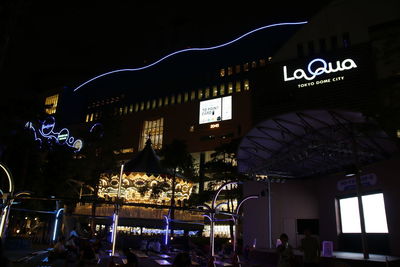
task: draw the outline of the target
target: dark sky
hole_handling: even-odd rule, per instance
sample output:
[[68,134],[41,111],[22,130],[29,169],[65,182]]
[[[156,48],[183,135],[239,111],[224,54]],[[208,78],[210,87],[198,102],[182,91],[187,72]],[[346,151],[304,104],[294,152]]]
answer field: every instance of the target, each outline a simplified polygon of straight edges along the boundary
[[[94,75],[115,69],[129,67],[138,67],[161,57],[171,52],[188,47],[205,47],[219,44],[232,39],[254,28],[277,22],[306,20],[329,0],[319,1],[317,5],[306,4],[312,1],[275,1],[271,7],[268,1],[243,1],[238,4],[234,1],[216,1],[212,3],[205,1],[186,1],[184,6],[170,1],[142,3],[146,1],[110,1],[97,3],[91,0],[91,5],[85,1],[29,1],[13,0],[1,5],[2,41],[3,54],[2,75],[2,90],[12,91],[37,92],[64,85],[72,87]],[[4,47],[4,38],[9,38],[9,45]]]

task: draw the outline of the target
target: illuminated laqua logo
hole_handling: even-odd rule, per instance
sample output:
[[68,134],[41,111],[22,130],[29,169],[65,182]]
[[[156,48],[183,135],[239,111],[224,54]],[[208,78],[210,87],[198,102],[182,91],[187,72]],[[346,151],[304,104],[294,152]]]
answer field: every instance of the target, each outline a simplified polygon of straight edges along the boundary
[[346,71],[357,67],[356,63],[352,59],[348,58],[341,61],[338,60],[334,65],[331,61],[327,63],[324,59],[316,58],[309,62],[307,67],[308,75],[305,70],[301,69],[296,69],[290,77],[288,74],[287,66],[283,66],[284,81],[300,80],[303,79],[310,81],[315,79],[319,75]]
[[212,50],[228,46],[240,40],[245,37],[250,35],[256,32],[270,28],[278,27],[283,26],[302,25],[307,23],[307,21],[303,21],[299,22],[285,22],[272,24],[260,27],[250,31],[232,40],[222,44],[214,46],[201,48],[189,48],[176,51],[169,54],[147,65],[140,67],[135,68],[131,68],[119,69],[107,72],[96,76],[84,82],[78,86],[73,90],[74,92],[93,81],[105,76],[116,73],[123,72],[133,72],[143,70],[152,67],[165,60],[175,55],[192,51],[205,51]]
[[55,118],[51,116],[42,121],[40,127],[38,128],[35,127],[32,122],[26,122],[25,127],[33,132],[34,134],[35,141],[39,142],[40,145],[43,145],[45,143],[50,145],[53,143],[60,145],[64,145],[73,148],[74,152],[78,152],[82,149],[83,145],[83,141],[80,139],[75,139],[72,135],[71,137],[68,128],[62,128],[58,133],[55,129],[56,121],[55,123]]

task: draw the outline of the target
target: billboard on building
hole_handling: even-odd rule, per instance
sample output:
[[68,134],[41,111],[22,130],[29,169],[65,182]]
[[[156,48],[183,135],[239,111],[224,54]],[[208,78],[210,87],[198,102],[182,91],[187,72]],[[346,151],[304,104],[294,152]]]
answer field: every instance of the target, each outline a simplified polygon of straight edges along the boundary
[[202,101],[200,102],[199,117],[199,124],[203,124],[232,119],[232,96],[227,96],[225,97],[218,98]]

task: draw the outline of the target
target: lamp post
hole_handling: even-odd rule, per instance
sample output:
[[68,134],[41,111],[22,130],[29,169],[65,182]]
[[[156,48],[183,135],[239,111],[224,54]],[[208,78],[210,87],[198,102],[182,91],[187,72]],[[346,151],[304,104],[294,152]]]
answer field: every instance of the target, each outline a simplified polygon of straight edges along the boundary
[[112,237],[111,239],[112,243],[112,255],[113,257],[115,255],[115,251],[116,239],[118,223],[119,215],[119,206],[120,195],[122,180],[124,165],[124,164],[121,165],[120,174],[118,187],[117,196],[117,200],[116,198],[117,203],[115,207],[114,215],[113,218]]
[[9,185],[9,189],[8,193],[3,193],[2,195],[3,201],[3,205],[1,214],[0,225],[0,238],[3,238],[6,229],[10,207],[13,201],[14,185],[14,184],[11,172],[9,170],[4,164],[0,163],[0,167],[5,173],[8,179]]
[[221,191],[227,186],[232,184],[236,184],[241,183],[238,181],[230,181],[232,182],[227,182],[221,185],[218,189],[214,196],[210,207],[208,204],[199,205],[198,207],[200,207],[205,208],[208,214],[209,215],[202,215],[206,217],[210,220],[210,251],[211,257],[214,257],[215,253],[214,252],[214,231],[215,215],[218,211],[218,207],[226,203],[223,203],[216,205],[216,201]]

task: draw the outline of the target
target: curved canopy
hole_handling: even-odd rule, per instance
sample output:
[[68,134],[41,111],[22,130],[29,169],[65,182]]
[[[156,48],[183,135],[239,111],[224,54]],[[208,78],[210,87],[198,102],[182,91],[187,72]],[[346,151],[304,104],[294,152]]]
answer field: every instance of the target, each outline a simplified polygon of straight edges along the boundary
[[303,178],[343,171],[349,165],[361,166],[388,158],[398,151],[398,147],[394,140],[390,139],[379,127],[376,123],[365,117],[362,113],[337,110],[310,110],[306,111],[295,112],[282,115],[263,121],[253,128],[241,141],[238,151],[238,170],[242,173],[268,175],[277,177],[296,178]]

